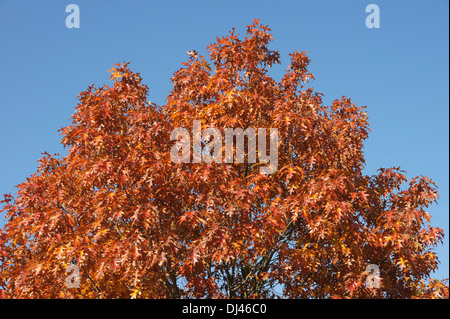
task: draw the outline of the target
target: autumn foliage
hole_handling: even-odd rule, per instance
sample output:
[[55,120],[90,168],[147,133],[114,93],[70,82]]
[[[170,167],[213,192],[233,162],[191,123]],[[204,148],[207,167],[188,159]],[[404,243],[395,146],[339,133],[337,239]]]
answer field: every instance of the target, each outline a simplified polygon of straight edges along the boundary
[[[307,70],[309,59],[304,52],[290,54],[290,64],[279,82],[268,75],[269,68],[280,63],[280,54],[267,48],[272,38],[269,28],[254,21],[243,40],[234,30],[208,47],[209,61],[196,52],[190,52],[189,59],[172,77],[173,87],[165,105],[158,106],[148,101],[148,89],[138,73],[131,72],[126,62],[110,70],[114,85],[96,88],[92,86],[80,94],[72,125],[62,129],[62,144],[68,149],[65,156],[45,154],[36,173],[19,185],[17,195],[4,195],[3,206],[7,221],[0,233],[0,290],[3,298],[269,298],[282,296],[288,298],[448,298],[448,283],[428,279],[439,263],[433,248],[443,240],[443,230],[429,225],[430,216],[425,209],[438,198],[435,184],[425,176],[408,180],[399,168],[383,168],[374,176],[364,175],[363,143],[368,136],[368,117],[363,107],[355,106],[347,96],[334,100],[330,106],[323,106],[322,94],[313,91],[308,82],[315,77]],[[261,163],[172,163],[169,151],[176,141],[170,140],[170,132],[177,127],[192,129],[192,120],[202,120],[202,128],[278,128],[278,170],[273,174],[260,174]],[[80,288],[67,288],[66,267],[71,264],[80,267]],[[368,264],[379,266],[380,288],[367,288]]]

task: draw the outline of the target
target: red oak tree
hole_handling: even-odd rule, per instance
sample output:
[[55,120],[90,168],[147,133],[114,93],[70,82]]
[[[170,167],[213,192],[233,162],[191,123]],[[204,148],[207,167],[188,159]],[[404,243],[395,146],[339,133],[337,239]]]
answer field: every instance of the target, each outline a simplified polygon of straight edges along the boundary
[[[424,210],[438,198],[435,184],[426,177],[413,178],[409,182],[400,168],[381,169],[373,176],[364,175],[363,141],[368,137],[368,118],[363,107],[355,106],[347,96],[333,101],[331,106],[324,106],[321,94],[308,87],[308,81],[314,78],[307,70],[309,59],[305,53],[292,52],[289,67],[279,82],[268,75],[270,66],[281,63],[279,53],[267,48],[272,38],[269,28],[254,21],[243,40],[234,30],[208,47],[209,61],[195,51],[172,78],[173,87],[164,106],[158,106],[147,101],[148,88],[126,63],[109,70],[115,85],[88,89],[80,94],[72,125],[62,129],[62,143],[68,150],[66,156],[45,154],[36,173],[19,185],[17,196],[5,195],[3,202],[7,221],[0,233],[0,279],[1,297],[8,298],[268,298],[282,296],[288,298],[448,298],[448,284],[428,278],[439,265],[433,248],[443,240],[443,230],[429,225],[430,215]],[[169,138],[173,129],[179,127],[192,131],[193,120],[201,120],[202,130],[212,126],[223,132],[225,128],[278,128],[278,169],[272,174],[261,173],[262,161],[251,162],[246,154],[244,163],[173,163],[169,154],[176,141]],[[79,286],[67,285],[69,264],[79,270]],[[377,265],[379,273],[369,273],[368,265]]]

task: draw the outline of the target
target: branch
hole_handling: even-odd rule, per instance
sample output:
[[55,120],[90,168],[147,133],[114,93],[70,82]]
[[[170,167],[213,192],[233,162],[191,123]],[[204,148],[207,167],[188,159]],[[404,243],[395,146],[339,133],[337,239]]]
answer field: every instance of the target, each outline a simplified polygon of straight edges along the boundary
[[88,278],[92,283],[96,289],[97,291],[97,296],[100,297],[102,292],[101,289],[100,289],[92,278],[83,266],[81,266],[83,270],[86,274]]
[[122,190],[124,190],[129,201],[132,206],[135,206],[134,202],[132,200],[128,192],[127,193],[127,189],[123,186],[122,185]]

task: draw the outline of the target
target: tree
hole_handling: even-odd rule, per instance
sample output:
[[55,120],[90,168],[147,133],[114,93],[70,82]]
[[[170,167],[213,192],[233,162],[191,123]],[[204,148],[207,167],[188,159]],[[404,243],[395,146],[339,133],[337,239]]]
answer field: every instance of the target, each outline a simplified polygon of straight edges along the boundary
[[[270,66],[280,63],[280,54],[267,48],[272,38],[269,28],[254,20],[243,40],[233,31],[208,47],[210,62],[196,52],[172,77],[173,87],[164,106],[157,106],[147,100],[148,89],[138,73],[133,73],[125,63],[110,70],[114,85],[88,89],[80,94],[72,125],[62,129],[62,144],[68,149],[67,156],[44,154],[37,172],[19,185],[17,196],[3,195],[7,222],[0,234],[0,285],[2,297],[9,298],[269,298],[280,296],[291,298],[448,298],[448,285],[443,281],[426,281],[439,264],[433,249],[443,239],[443,230],[429,225],[430,215],[424,210],[438,198],[435,184],[426,177],[416,177],[408,182],[400,168],[381,169],[373,176],[364,175],[363,141],[368,137],[368,118],[363,107],[356,107],[347,96],[333,101],[331,106],[323,106],[321,95],[307,86],[314,77],[307,69],[309,61],[306,53],[292,52],[290,66],[281,80],[277,82],[267,74]],[[177,140],[170,140],[173,128],[185,128],[192,133],[192,120],[201,120],[202,130],[213,126],[224,133],[225,128],[278,128],[278,168],[273,174],[261,173],[262,161],[252,162],[246,154],[243,163],[204,162],[174,163],[169,155]],[[67,268],[79,269],[79,288],[67,285]],[[379,271],[372,274],[369,265],[375,265]],[[379,286],[368,285],[369,279]]]

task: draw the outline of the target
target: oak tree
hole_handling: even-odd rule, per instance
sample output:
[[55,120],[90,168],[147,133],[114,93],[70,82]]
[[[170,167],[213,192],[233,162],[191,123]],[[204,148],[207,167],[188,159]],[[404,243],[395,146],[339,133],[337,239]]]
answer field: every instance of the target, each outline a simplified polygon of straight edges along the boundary
[[[44,153],[36,173],[20,184],[16,196],[4,195],[3,210],[6,214],[6,224],[0,232],[0,293],[2,298],[272,298],[281,296],[287,298],[448,298],[448,286],[445,281],[427,280],[440,263],[433,248],[443,240],[443,230],[430,226],[430,215],[425,209],[438,198],[436,186],[429,178],[421,176],[408,180],[400,168],[381,168],[376,175],[364,175],[363,143],[369,132],[366,108],[355,105],[345,96],[325,106],[320,93],[314,91],[308,83],[315,77],[308,70],[309,60],[305,52],[290,53],[290,63],[283,77],[277,81],[269,75],[269,69],[280,62],[280,54],[268,47],[273,39],[269,28],[254,20],[243,38],[233,30],[208,47],[209,60],[195,51],[190,51],[189,60],[172,76],[173,87],[164,106],[148,102],[148,89],[139,74],[131,71],[127,63],[116,65],[111,71],[112,86],[90,87],[81,94],[70,126],[61,129],[66,155]],[[245,155],[243,163],[172,162],[169,154],[176,141],[170,135],[174,128],[185,128],[192,134],[192,120],[201,120],[202,130],[213,126],[224,133],[225,128],[239,129],[278,128],[278,169],[272,174],[260,173],[261,161],[253,162]],[[66,285],[70,264],[79,269],[79,287]],[[369,265],[377,265],[377,287],[368,285]]]

